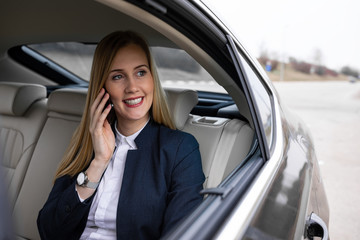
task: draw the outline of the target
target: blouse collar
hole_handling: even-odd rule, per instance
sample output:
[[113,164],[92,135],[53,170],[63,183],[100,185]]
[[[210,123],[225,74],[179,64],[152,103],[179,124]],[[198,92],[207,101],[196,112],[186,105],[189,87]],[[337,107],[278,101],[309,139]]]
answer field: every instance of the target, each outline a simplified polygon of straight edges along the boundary
[[116,127],[117,125],[117,121],[115,121],[114,125],[116,140],[116,144],[117,148],[120,144],[127,144],[131,147],[129,148],[134,150],[137,149],[137,144],[136,146],[135,140],[137,137],[145,127],[146,127],[150,120],[150,117],[147,122],[146,122],[142,128],[133,134],[129,136],[125,136],[120,133]]

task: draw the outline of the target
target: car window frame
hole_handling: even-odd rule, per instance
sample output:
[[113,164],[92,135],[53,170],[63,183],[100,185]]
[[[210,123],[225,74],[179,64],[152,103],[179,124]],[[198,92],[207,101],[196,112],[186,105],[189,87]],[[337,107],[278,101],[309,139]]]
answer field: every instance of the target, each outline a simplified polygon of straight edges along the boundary
[[49,79],[55,83],[59,86],[63,86],[74,85],[81,86],[88,85],[88,82],[84,80],[75,74],[71,72],[57,63],[37,51],[26,45],[22,45],[11,48],[8,51],[9,56],[17,62],[32,70],[41,75]]
[[[248,103],[252,119],[253,119],[255,131],[259,141],[259,146],[261,150],[263,157],[265,161],[269,160],[272,154],[274,146],[276,128],[274,108],[274,101],[273,96],[271,91],[266,84],[265,85],[262,79],[249,62],[247,58],[243,53],[239,51],[240,47],[236,43],[234,39],[231,35],[227,35],[228,42],[227,46],[231,55],[233,59],[234,65],[238,74],[239,79],[240,83],[239,84],[243,87],[244,93]],[[244,64],[248,64],[256,74],[258,79],[268,94],[270,100],[272,133],[271,136],[271,141],[269,144],[267,141],[264,127],[262,123],[260,112],[255,96],[250,83],[249,78],[246,72]],[[245,63],[242,61],[248,61]]]

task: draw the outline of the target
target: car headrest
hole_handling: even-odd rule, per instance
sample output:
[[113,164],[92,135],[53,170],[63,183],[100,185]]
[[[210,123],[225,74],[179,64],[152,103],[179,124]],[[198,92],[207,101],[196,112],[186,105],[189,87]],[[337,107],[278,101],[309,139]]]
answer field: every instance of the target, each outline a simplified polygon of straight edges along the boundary
[[[50,94],[48,102],[48,110],[67,114],[77,115],[82,116],[86,100],[87,89],[58,89]],[[175,89],[168,89],[165,90],[168,100],[170,112],[175,124],[178,129],[183,129],[186,121],[193,107],[197,104],[198,100],[197,92],[193,90]]]
[[48,110],[60,113],[75,115],[82,116],[83,112],[86,102],[87,93],[87,89],[83,88],[79,88],[73,89],[69,88],[65,88],[63,89],[59,89],[54,91],[49,95],[48,106]]
[[0,114],[10,115],[17,116],[22,116],[35,101],[42,99],[46,97],[46,89],[43,85],[21,83],[9,82],[0,82]]
[[192,109],[195,107],[198,102],[198,96],[196,91],[187,89],[169,89],[165,90],[168,100],[169,109],[175,124],[177,128],[178,129],[182,130],[183,129],[186,122]]

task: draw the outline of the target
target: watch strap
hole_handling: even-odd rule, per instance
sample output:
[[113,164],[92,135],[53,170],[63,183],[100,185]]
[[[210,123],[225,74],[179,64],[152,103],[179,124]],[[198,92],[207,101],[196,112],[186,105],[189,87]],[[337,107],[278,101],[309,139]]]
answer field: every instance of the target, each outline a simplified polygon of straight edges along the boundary
[[100,182],[92,182],[89,181],[83,185],[88,188],[95,189],[98,187],[99,183]]
[[80,186],[88,188],[95,189],[98,187],[99,183],[100,182],[90,182],[89,180],[86,172],[82,172],[84,175],[84,181]]

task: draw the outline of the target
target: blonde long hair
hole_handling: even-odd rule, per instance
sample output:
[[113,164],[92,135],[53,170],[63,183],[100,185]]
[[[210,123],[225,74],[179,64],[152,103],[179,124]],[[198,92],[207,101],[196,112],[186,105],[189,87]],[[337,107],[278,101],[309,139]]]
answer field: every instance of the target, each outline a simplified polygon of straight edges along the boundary
[[[90,114],[90,108],[96,97],[104,86],[112,62],[118,50],[130,44],[135,44],[141,47],[144,51],[147,57],[154,82],[153,103],[151,109],[151,115],[154,121],[175,130],[175,126],[170,114],[167,103],[164,91],[159,80],[153,60],[148,46],[145,40],[139,35],[131,31],[117,31],[108,35],[100,41],[95,51],[92,67],[86,103],[83,115],[80,124],[74,133],[67,150],[56,172],[54,180],[62,176],[67,175],[74,176],[90,164],[93,153],[93,147],[91,137],[89,130]],[[112,118],[115,119],[115,112],[110,112]]]

